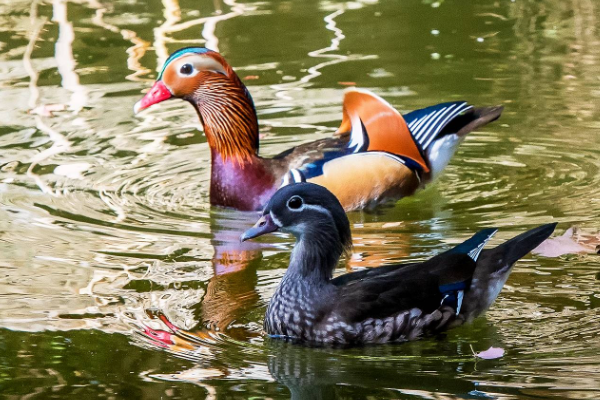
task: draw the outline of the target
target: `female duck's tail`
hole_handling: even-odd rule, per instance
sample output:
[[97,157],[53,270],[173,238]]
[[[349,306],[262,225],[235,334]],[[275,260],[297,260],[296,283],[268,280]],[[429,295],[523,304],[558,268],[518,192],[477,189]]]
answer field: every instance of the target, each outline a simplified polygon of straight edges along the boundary
[[461,313],[468,322],[485,311],[495,300],[506,281],[515,262],[530,252],[550,236],[556,227],[556,223],[551,223],[532,229],[513,238],[493,249],[483,251],[478,259],[469,289],[465,294]]

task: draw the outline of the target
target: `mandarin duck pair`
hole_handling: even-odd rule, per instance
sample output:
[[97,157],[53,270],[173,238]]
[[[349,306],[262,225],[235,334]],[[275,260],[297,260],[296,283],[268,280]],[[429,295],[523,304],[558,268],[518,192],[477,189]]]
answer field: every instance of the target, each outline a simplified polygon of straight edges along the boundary
[[296,239],[289,266],[266,310],[264,329],[271,337],[319,345],[356,345],[407,341],[469,322],[482,313],[493,303],[506,281],[515,262],[536,247],[552,233],[556,224],[543,225],[522,234],[493,249],[482,250],[497,229],[485,229],[459,245],[422,263],[396,264],[332,277],[341,256],[351,248],[351,233],[346,211],[409,195],[440,174],[467,133],[498,118],[503,107],[474,108],[465,102],[445,103],[412,112],[403,116],[382,99],[367,91],[351,90],[345,93],[342,124],[334,137],[298,146],[270,159],[258,156],[258,122],[252,98],[240,79],[219,53],[203,48],[184,48],[171,55],[153,87],[135,106],[136,112],[173,97],[184,99],[194,106],[204,127],[212,155],[210,204],[249,210],[263,209],[260,220],[240,237],[243,241],[279,230],[293,234]]

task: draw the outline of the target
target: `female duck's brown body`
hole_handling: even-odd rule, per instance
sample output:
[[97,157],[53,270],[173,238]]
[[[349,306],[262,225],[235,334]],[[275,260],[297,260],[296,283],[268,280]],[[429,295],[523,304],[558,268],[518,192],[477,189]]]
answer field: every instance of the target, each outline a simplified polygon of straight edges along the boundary
[[410,195],[441,172],[467,133],[499,117],[502,107],[476,109],[463,102],[445,103],[407,114],[405,119],[384,100],[369,92],[356,90],[347,91],[344,99],[343,120],[336,136],[297,146],[273,158],[263,158],[258,155],[259,141],[259,127],[253,101],[250,94],[237,75],[220,54],[203,48],[186,48],[175,52],[166,62],[158,79],[148,94],[135,105],[136,112],[157,103],[174,97],[186,100],[194,106],[202,122],[211,151],[211,181],[210,198],[211,204],[246,210],[260,210],[280,186],[292,182],[309,181],[326,187],[336,195],[346,210],[361,208],[389,198],[398,198]]

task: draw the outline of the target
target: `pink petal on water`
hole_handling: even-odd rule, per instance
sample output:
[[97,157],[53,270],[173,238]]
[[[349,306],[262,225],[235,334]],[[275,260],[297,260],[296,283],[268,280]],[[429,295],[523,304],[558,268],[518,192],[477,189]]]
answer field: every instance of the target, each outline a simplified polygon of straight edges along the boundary
[[532,253],[547,257],[556,257],[567,254],[597,253],[600,247],[600,234],[581,232],[578,227],[570,227],[563,235],[550,238],[541,243]]
[[505,349],[501,348],[490,347],[489,349],[474,354],[475,356],[476,357],[484,359],[494,359],[502,357],[504,354],[504,350]]

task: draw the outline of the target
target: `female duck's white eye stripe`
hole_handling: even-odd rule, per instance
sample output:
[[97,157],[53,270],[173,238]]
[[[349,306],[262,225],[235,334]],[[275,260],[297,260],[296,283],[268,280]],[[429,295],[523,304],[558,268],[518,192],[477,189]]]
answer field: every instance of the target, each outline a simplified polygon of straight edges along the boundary
[[323,207],[318,205],[304,204],[303,207],[300,208],[300,210],[305,209],[309,209],[314,210],[327,215],[332,218],[334,218],[333,217],[330,211],[327,209]]
[[276,218],[272,211],[269,214],[271,218],[271,219],[275,224],[277,226],[280,228],[284,227],[280,220]]

